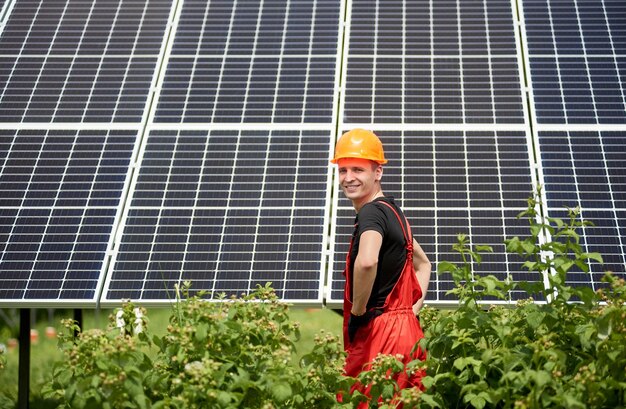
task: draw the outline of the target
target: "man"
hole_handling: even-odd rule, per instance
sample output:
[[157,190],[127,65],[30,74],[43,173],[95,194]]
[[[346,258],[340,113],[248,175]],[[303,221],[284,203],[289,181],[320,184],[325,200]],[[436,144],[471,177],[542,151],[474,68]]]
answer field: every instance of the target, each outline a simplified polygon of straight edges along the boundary
[[[334,157],[331,162],[338,165],[339,183],[346,197],[351,200],[356,212],[355,228],[347,258],[345,272],[346,282],[344,294],[344,346],[347,353],[345,374],[354,377],[367,368],[378,353],[396,355],[401,353],[405,364],[414,359],[425,359],[425,352],[420,349],[413,350],[416,343],[424,336],[416,316],[423,304],[430,279],[431,263],[411,233],[409,224],[393,198],[384,196],[381,185],[383,166],[386,162],[381,141],[375,134],[363,129],[354,129],[341,136],[337,143]],[[408,376],[405,372],[397,378],[400,388],[415,386],[421,387],[421,373]]]

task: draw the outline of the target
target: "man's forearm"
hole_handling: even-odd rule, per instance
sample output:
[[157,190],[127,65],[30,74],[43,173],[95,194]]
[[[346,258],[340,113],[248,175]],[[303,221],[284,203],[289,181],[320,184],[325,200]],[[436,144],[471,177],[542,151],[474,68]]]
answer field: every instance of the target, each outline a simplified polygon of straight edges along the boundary
[[417,315],[421,309],[423,305],[424,301],[426,297],[430,279],[431,271],[431,267],[430,263],[420,265],[420,268],[416,270],[416,276],[422,292],[422,296],[414,306],[413,309],[415,314]]
[[367,308],[367,304],[370,297],[377,270],[377,264],[364,266],[359,262],[358,256],[354,266],[353,277],[352,302],[353,305],[351,312],[356,315],[360,315],[365,313]]
[[414,252],[413,265],[416,273],[416,277],[420,286],[422,292],[422,296],[414,306],[413,309],[416,315],[418,314],[422,307],[426,296],[430,280],[432,267],[430,261],[416,240],[413,241]]

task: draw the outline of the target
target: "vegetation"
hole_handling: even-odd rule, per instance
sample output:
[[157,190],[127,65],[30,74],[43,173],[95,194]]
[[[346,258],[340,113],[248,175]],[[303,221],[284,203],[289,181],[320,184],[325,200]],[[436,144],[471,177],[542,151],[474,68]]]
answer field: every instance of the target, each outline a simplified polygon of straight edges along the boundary
[[[459,265],[443,262],[438,265],[438,274],[450,273],[456,285],[451,292],[459,296],[459,307],[451,312],[426,308],[421,315],[422,323],[426,329],[422,346],[428,350],[429,356],[425,362],[412,362],[413,369],[425,368],[428,374],[423,380],[426,392],[402,391],[404,408],[623,408],[626,404],[626,286],[623,279],[619,279],[608,273],[604,276],[605,287],[594,292],[588,287],[573,288],[565,284],[567,273],[574,268],[588,272],[590,259],[602,263],[601,255],[585,253],[580,244],[579,229],[591,223],[578,220],[579,209],[568,209],[569,220],[548,219],[543,223],[536,213],[537,205],[535,198],[530,198],[527,210],[518,216],[528,219],[531,233],[526,239],[515,237],[506,241],[507,249],[524,257],[526,269],[546,276],[552,288],[546,289],[541,285],[502,281],[491,275],[479,276],[472,271],[472,266],[481,262],[483,254],[492,250],[487,246],[468,247],[468,239],[460,234],[455,249],[461,254],[463,263]],[[485,296],[507,299],[507,292],[519,287],[548,302],[536,304],[531,297],[511,307],[491,306],[486,309],[480,302]],[[388,388],[379,394],[388,403],[396,390]],[[553,240],[543,243],[538,238],[547,233]],[[378,374],[384,374],[392,367],[387,363]]]
[[[308,350],[295,352],[301,329],[288,315],[288,307],[279,301],[270,286],[262,287],[249,296],[207,304],[200,296],[188,296],[189,284],[180,290],[180,297],[170,315],[166,333],[153,334],[145,312],[128,303],[117,316],[112,315],[107,330],[94,329],[81,332],[70,319],[64,322],[67,331],[59,338],[63,358],[57,362],[44,392],[49,401],[62,407],[125,408],[352,408],[365,401],[370,407],[439,408],[614,408],[626,407],[626,284],[608,272],[604,287],[595,291],[585,287],[568,287],[566,277],[571,270],[588,271],[590,262],[603,262],[600,254],[583,252],[578,231],[589,222],[579,220],[579,210],[570,208],[568,220],[539,218],[536,199],[530,198],[527,210],[518,216],[529,221],[530,236],[524,238],[514,237],[506,241],[507,250],[522,257],[526,269],[546,278],[551,287],[500,280],[492,275],[479,275],[473,270],[491,250],[488,246],[468,246],[469,238],[460,234],[454,249],[461,254],[461,264],[439,262],[438,273],[451,275],[456,287],[451,291],[459,300],[458,308],[449,311],[425,307],[420,316],[426,334],[420,345],[430,353],[426,362],[412,361],[406,369],[394,356],[380,356],[370,370],[353,379],[341,376],[344,355],[340,338],[328,332],[317,335]],[[424,392],[416,388],[399,391],[392,375],[404,370],[425,370]],[[491,299],[507,300],[511,291],[521,289],[530,296],[514,304],[489,305]],[[372,386],[370,397],[349,390],[355,381]],[[540,237],[552,238],[545,243]]]

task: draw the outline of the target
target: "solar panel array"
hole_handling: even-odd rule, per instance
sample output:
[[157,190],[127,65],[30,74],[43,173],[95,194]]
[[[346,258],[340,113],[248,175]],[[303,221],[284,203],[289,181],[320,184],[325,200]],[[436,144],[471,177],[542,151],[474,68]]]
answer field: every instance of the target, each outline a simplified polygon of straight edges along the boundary
[[[526,222],[515,219],[536,184],[544,184],[548,213],[561,216],[563,204],[581,205],[583,217],[597,222],[582,235],[585,247],[605,255],[605,266],[593,265],[593,275],[574,274],[572,283],[596,286],[604,268],[625,274],[625,189],[624,162],[626,127],[626,12],[618,1],[523,1],[497,0],[468,1],[340,0],[82,1],[7,0],[0,3],[0,247],[0,305],[115,305],[129,298],[150,306],[174,300],[176,286],[190,279],[193,291],[206,290],[208,298],[245,293],[270,281],[282,299],[301,304],[337,306],[342,302],[343,265],[355,212],[339,190],[329,161],[337,135],[358,125],[379,133],[390,161],[383,178],[383,191],[397,198],[412,224],[414,233],[433,262],[458,260],[451,247],[460,231],[469,234],[473,244],[491,244],[495,250],[476,270],[518,280],[542,280],[521,268],[521,260],[505,252],[503,238],[527,234]],[[450,276],[433,277],[428,302],[446,304],[455,302],[446,292],[452,285]],[[518,291],[509,295],[512,300],[526,296]]]

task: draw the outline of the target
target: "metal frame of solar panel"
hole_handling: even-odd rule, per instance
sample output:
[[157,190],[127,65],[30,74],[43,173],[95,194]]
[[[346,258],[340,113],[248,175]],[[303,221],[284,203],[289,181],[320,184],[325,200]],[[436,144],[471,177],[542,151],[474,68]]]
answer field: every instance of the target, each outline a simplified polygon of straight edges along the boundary
[[[522,58],[514,20],[514,3],[509,1],[472,2],[386,1],[371,1],[353,0],[348,10],[347,43],[344,62],[340,131],[361,126],[373,130],[382,138],[389,161],[383,177],[383,191],[397,198],[413,227],[413,232],[436,268],[438,261],[461,261],[451,249],[458,233],[467,233],[473,244],[489,244],[495,249],[475,271],[513,280],[544,281],[545,277],[538,277],[522,269],[520,258],[505,252],[503,239],[528,233],[524,221],[516,219],[537,183],[533,165],[532,140],[523,93]],[[331,237],[332,258],[327,301],[328,306],[339,306],[342,301],[343,279],[342,272],[355,212],[336,186],[333,204],[338,227]],[[445,293],[454,286],[449,276],[438,276],[433,272],[426,302],[439,305],[456,305],[457,301]],[[513,301],[525,297],[525,293],[515,292],[508,301],[488,300],[492,303]]]
[[326,0],[314,2],[277,2],[185,1],[176,13],[174,23],[177,29],[166,49],[167,68],[158,81],[159,92],[152,109],[125,215],[117,238],[111,272],[105,284],[101,304],[112,305],[129,298],[146,305],[164,305],[176,299],[176,287],[191,280],[193,293],[205,291],[207,300],[249,292],[270,281],[282,300],[299,305],[322,306],[330,210],[330,153],[336,125],[340,32],[341,2]]
[[604,257],[604,266],[591,261],[590,274],[575,270],[568,276],[568,283],[575,286],[586,285],[594,289],[606,285],[600,281],[606,270],[626,278],[626,166],[623,160],[626,148],[626,12],[622,2],[605,0],[594,2],[575,0],[566,2],[558,1],[525,1],[520,11],[523,35],[527,40],[526,69],[530,84],[530,102],[534,113],[533,122],[540,165],[539,170],[543,173],[548,216],[567,217],[565,207],[580,207],[581,217],[596,224],[582,229],[581,242],[586,252],[598,252]]

